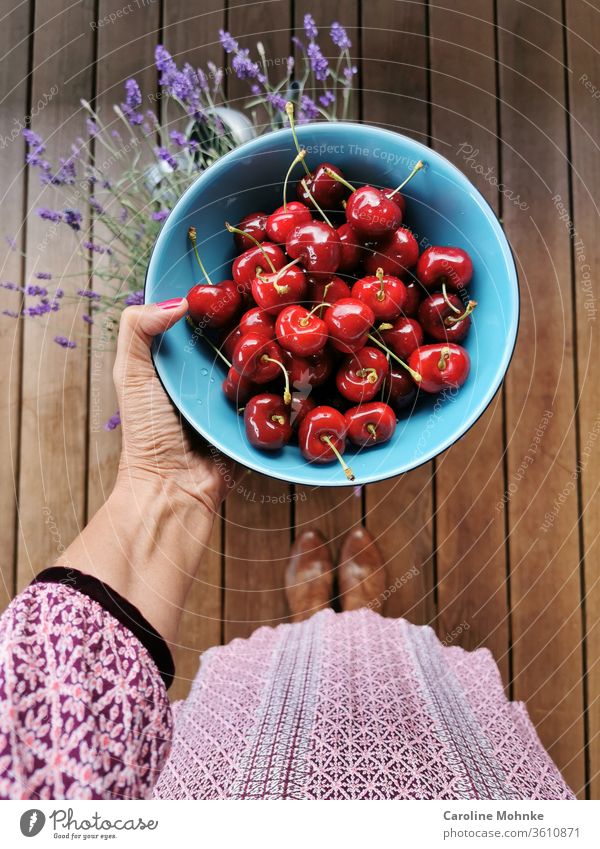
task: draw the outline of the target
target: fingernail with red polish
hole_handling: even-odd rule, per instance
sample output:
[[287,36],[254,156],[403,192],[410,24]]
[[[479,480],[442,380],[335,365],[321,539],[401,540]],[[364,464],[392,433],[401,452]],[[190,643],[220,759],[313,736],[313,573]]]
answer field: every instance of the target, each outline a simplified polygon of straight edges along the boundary
[[181,304],[184,299],[182,298],[174,298],[161,302],[159,302],[155,305],[160,308],[166,310],[173,309],[177,307]]

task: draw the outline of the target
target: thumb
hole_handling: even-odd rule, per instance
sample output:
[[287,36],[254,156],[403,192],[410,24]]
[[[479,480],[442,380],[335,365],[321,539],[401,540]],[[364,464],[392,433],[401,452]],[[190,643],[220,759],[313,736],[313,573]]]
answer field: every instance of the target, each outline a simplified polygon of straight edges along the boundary
[[127,307],[121,315],[118,337],[117,350],[114,370],[115,382],[119,383],[119,377],[123,377],[127,369],[127,362],[133,360],[150,362],[150,348],[153,337],[165,331],[182,318],[187,311],[188,306],[186,298],[175,298],[161,303]]

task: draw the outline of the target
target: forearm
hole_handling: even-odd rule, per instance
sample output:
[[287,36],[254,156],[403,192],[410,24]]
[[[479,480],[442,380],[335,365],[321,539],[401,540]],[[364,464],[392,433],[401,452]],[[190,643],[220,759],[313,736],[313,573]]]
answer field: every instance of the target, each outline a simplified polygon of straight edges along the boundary
[[112,494],[87,526],[62,555],[57,565],[71,567],[98,578],[135,605],[167,642],[175,644],[180,618],[191,583],[199,567],[210,536],[214,515],[202,501],[188,496],[178,488],[158,479],[135,481],[119,480]]

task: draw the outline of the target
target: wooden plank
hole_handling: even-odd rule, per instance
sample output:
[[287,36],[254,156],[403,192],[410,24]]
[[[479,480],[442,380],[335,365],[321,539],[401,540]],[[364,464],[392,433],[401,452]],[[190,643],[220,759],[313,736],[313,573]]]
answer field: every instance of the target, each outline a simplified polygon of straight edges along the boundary
[[597,378],[596,367],[600,354],[597,326],[600,321],[598,291],[595,285],[600,275],[600,256],[598,252],[598,199],[600,195],[600,162],[598,154],[598,140],[600,136],[600,113],[597,105],[600,94],[600,59],[597,49],[600,39],[600,20],[598,4],[576,3],[566,4],[567,50],[569,69],[569,99],[572,169],[572,202],[574,231],[572,235],[577,341],[579,414],[579,460],[581,464],[582,528],[585,570],[583,583],[585,616],[587,625],[586,644],[587,715],[589,750],[589,798],[600,798],[600,595],[598,572],[600,525],[600,511],[598,505],[598,483],[600,476],[597,441],[600,424],[600,383]]
[[[21,423],[20,528],[17,575],[19,588],[28,583],[36,572],[54,560],[62,546],[66,546],[81,528],[84,519],[86,448],[87,364],[85,350],[66,351],[52,341],[56,333],[78,335],[82,324],[80,307],[65,300],[60,315],[28,320],[24,327],[23,402]],[[32,103],[45,96],[54,85],[59,89],[46,107],[32,122],[32,128],[47,140],[47,156],[55,161],[66,153],[81,130],[80,98],[90,98],[92,91],[92,70],[90,61],[93,45],[94,3],[88,0],[65,9],[59,0],[36,5],[33,62]],[[28,260],[26,266],[26,280],[37,270],[69,274],[87,270],[86,262],[77,254],[73,237],[65,226],[49,227],[32,212],[27,223]],[[28,206],[30,210],[44,206],[62,209],[70,204],[65,194],[52,187],[40,188],[38,172],[29,171],[28,180]]]
[[[306,530],[317,529],[330,541],[333,555],[337,557],[344,534],[362,520],[362,500],[361,493],[348,488],[318,488],[297,486],[295,490],[296,497],[295,508],[295,535],[299,534]],[[337,50],[329,40],[328,32],[332,22],[339,21],[346,28],[353,45],[352,56],[358,55],[359,33],[359,23],[358,4],[349,0],[338,0],[319,8],[307,3],[295,4],[295,30],[298,36],[304,39],[303,20],[307,12],[312,13],[319,30],[319,41],[326,56],[330,59],[337,54]],[[357,114],[360,100],[358,90],[354,99],[354,114]],[[296,61],[300,61],[297,50]],[[299,73],[302,66],[298,66]]]
[[[177,678],[170,691],[171,699],[185,698],[198,667],[199,657],[206,649],[221,642],[222,621],[222,560],[223,532],[222,517],[216,520],[209,546],[202,553],[202,563],[186,602],[180,626],[179,645],[175,652]],[[205,67],[209,60],[221,66],[223,54],[218,38],[218,30],[224,26],[225,12],[219,0],[204,0],[201,12],[191,8],[189,3],[178,0],[166,0],[163,4],[163,43],[180,65],[187,60],[195,66]]]
[[[389,3],[384,0],[376,0],[364,7],[362,42],[363,120],[404,133],[426,143],[429,137],[426,8],[424,3]],[[418,624],[430,623],[435,618],[433,542],[433,493],[432,484],[433,464],[429,463],[399,478],[368,486],[366,490],[366,524],[378,540],[384,555],[390,588],[394,587],[385,609],[389,616],[404,616]]]
[[526,215],[513,204],[505,204],[505,224],[514,250],[521,279],[522,307],[519,340],[507,381],[508,481],[531,453],[537,432],[543,433],[532,463],[528,463],[508,502],[510,546],[514,697],[524,699],[541,738],[572,788],[581,788],[584,782],[582,673],[577,488],[560,503],[556,516],[546,518],[572,478],[576,462],[574,416],[573,353],[569,234],[552,197],[568,198],[568,172],[561,6],[560,0],[535,1],[525,6],[513,0],[507,0],[498,6],[503,183],[530,205]]
[[[32,106],[28,102],[28,76],[30,13],[29,2],[15,8],[4,2],[3,7],[3,26],[0,32],[0,89],[3,93],[0,105],[1,142],[0,197],[2,201],[3,218],[2,238],[15,239],[13,250],[4,242],[1,275],[2,280],[20,284],[23,272],[23,265],[20,253],[25,247],[24,230],[20,225],[25,202],[26,174],[24,167],[24,145],[22,133]],[[0,419],[0,537],[5,555],[0,566],[0,610],[4,609],[12,597],[15,583],[16,527],[16,499],[18,470],[22,323],[4,315],[0,320],[0,358],[4,365],[0,377],[1,414]],[[19,311],[21,301],[20,294],[4,290],[2,298],[2,310]]]
[[[235,637],[246,637],[260,625],[277,623],[287,614],[283,589],[285,565],[289,551],[291,516],[291,491],[287,484],[249,472],[228,498],[225,510],[225,570],[224,637],[226,642]],[[229,6],[227,26],[242,47],[250,47],[251,55],[256,58],[255,43],[260,39],[269,58],[274,59],[288,56],[290,51],[291,10],[288,0],[269,4],[267,21],[264,4],[257,3]],[[228,98],[233,106],[241,106],[241,98],[249,92],[249,81],[237,79],[233,73],[226,76]]]
[[[501,669],[504,680],[508,681],[509,651],[504,514],[503,433],[502,399],[499,394],[489,409],[468,434],[437,460],[436,476],[438,609],[438,633],[442,640],[463,626],[459,637],[452,642],[471,649],[483,645],[491,649]],[[498,180],[494,6],[492,0],[460,0],[448,8],[446,3],[429,2],[430,52],[433,147],[452,161],[473,181],[495,210],[499,212],[498,192],[487,179],[477,173],[472,163],[481,165],[485,173],[494,174]]]

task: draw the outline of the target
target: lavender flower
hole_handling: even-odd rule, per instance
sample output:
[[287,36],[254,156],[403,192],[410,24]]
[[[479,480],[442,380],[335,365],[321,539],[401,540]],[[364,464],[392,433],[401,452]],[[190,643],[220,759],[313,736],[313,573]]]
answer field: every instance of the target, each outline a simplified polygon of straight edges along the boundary
[[336,99],[334,93],[330,90],[326,90],[323,95],[319,96],[319,101],[325,108],[330,105],[334,103]]
[[272,106],[280,111],[285,111],[286,102],[286,98],[278,93],[275,92],[266,94],[266,99]]
[[10,281],[3,281],[0,283],[0,287],[1,287],[7,290],[16,291],[23,291],[21,287],[14,283]]
[[110,248],[87,240],[82,243],[82,247],[95,253],[102,254],[113,254]]
[[85,323],[89,325],[93,325],[94,324],[94,320],[91,316],[87,314],[82,314],[82,318]]
[[317,80],[322,81],[326,79],[328,71],[328,60],[324,57],[318,44],[312,42],[308,47],[307,51],[311,67]]
[[76,348],[76,343],[72,340],[67,337],[63,336],[54,336],[54,342],[66,349],[71,349]]
[[13,318],[19,318],[19,313],[9,309],[6,309],[1,313],[5,316]]
[[90,289],[77,289],[77,295],[83,298],[85,298],[91,301],[96,301],[101,299],[101,294]]
[[50,280],[53,278],[52,277],[51,273],[47,272],[36,272],[34,276],[36,279],[43,280]]
[[17,242],[15,238],[10,236],[5,236],[5,240],[10,249],[10,250],[15,251],[17,250]]
[[153,221],[160,222],[165,221],[170,213],[170,211],[166,209],[161,209],[152,213],[151,217]]
[[340,50],[350,49],[352,45],[347,35],[345,28],[338,22],[334,22],[331,27],[330,31],[330,35],[333,42]]
[[155,63],[157,68],[161,73],[159,80],[159,84],[166,87],[170,86],[174,74],[177,73],[177,69],[176,64],[169,53],[164,46],[158,44],[155,50]]
[[81,225],[82,217],[80,212],[74,209],[66,208],[63,214],[65,223],[69,225],[74,231],[78,231],[81,229]]
[[261,73],[258,64],[252,61],[249,57],[249,49],[242,49],[237,52],[232,61],[232,67],[239,79],[257,79],[261,82],[264,82],[264,77]]
[[167,163],[173,170],[177,170],[178,166],[177,160],[169,150],[166,147],[162,146],[155,149],[155,152],[158,158]]
[[130,306],[143,305],[144,301],[144,290],[138,290],[131,293],[125,298],[125,305]]
[[108,420],[104,425],[104,430],[111,431],[117,428],[121,423],[120,412],[117,410]]
[[306,53],[306,49],[305,46],[301,40],[296,36],[292,36],[292,42],[302,53]]
[[221,44],[224,50],[229,54],[237,51],[239,46],[237,41],[233,38],[229,32],[221,29],[219,31],[219,36]]
[[46,150],[45,146],[40,136],[30,129],[24,129],[22,134],[26,142],[30,148],[41,154]]
[[352,76],[358,73],[358,69],[355,65],[350,67],[346,67],[343,71],[343,74],[348,84],[351,82]]
[[132,126],[140,125],[143,121],[143,116],[138,110],[142,103],[142,98],[140,89],[138,84],[134,79],[130,78],[125,83],[126,101],[120,105],[124,115]]
[[318,108],[312,99],[306,95],[302,95],[300,102],[300,110],[298,118],[299,123],[305,123],[319,117],[319,112]]
[[312,39],[310,40],[317,38],[318,34],[318,30],[312,14],[305,14],[303,24],[305,33],[307,38]]
[[89,202],[90,207],[94,211],[99,215],[104,215],[105,211],[101,204],[93,197],[90,197]]
[[175,143],[182,147],[186,146],[188,140],[187,139],[186,135],[182,132],[175,130],[171,130],[169,134],[170,139]]
[[99,134],[100,130],[96,122],[88,117],[86,120],[86,126],[88,133],[90,137],[94,137]]
[[53,223],[57,223],[62,221],[63,217],[62,213],[48,208],[38,208],[36,211],[39,217],[45,220],[51,221]]
[[31,284],[25,287],[25,294],[31,296],[42,296],[44,297],[48,295],[48,292],[46,288],[33,284]]

